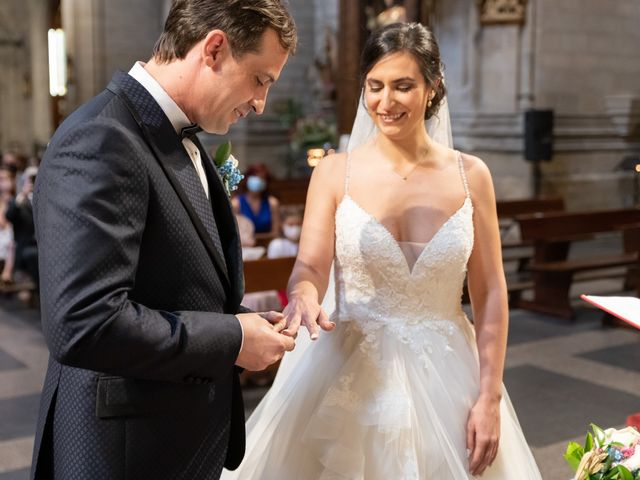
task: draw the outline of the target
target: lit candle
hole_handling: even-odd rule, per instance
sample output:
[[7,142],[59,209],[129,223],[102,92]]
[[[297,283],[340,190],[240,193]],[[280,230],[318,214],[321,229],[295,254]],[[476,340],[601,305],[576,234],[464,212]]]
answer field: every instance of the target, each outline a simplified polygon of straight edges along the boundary
[[313,149],[309,149],[307,152],[308,157],[307,158],[308,165],[313,168],[318,165],[319,161],[324,157],[325,153],[324,149],[320,148],[315,148]]

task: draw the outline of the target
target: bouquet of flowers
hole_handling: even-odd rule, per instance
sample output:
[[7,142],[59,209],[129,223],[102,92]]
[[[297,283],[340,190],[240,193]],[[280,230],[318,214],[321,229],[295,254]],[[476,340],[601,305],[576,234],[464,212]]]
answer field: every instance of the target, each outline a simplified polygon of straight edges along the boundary
[[228,196],[230,196],[231,192],[237,189],[238,184],[244,177],[240,172],[238,168],[238,161],[231,154],[231,143],[228,141],[219,146],[216,151],[214,161],[223,183],[224,188]]
[[640,480],[640,432],[633,427],[629,427],[619,430],[611,428],[604,430],[592,424],[592,431],[587,434],[584,446],[574,442],[569,442],[564,458],[576,472],[574,480]]

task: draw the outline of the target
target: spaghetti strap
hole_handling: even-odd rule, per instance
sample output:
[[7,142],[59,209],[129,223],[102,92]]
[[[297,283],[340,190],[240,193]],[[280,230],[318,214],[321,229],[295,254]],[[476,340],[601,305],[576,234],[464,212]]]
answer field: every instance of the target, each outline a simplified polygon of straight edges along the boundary
[[466,175],[462,158],[462,155],[460,151],[458,151],[458,161],[460,173],[462,180],[464,188],[465,194],[465,196],[468,200],[470,197],[470,192]]
[[347,151],[346,154],[347,155],[346,162],[345,180],[344,185],[344,195],[347,196],[348,194],[348,190],[350,175],[351,165],[350,156],[350,152]]

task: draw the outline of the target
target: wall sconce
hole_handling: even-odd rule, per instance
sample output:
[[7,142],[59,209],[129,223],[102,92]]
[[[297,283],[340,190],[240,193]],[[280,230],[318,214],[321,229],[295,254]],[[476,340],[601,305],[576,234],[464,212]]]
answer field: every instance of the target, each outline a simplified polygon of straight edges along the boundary
[[65,42],[65,35],[63,29],[49,29],[48,34],[49,71],[49,81],[50,95],[54,97],[61,97],[66,95],[67,91],[67,60]]
[[320,161],[325,155],[325,150],[322,148],[315,148],[307,150],[307,161],[308,165],[312,168],[316,167]]

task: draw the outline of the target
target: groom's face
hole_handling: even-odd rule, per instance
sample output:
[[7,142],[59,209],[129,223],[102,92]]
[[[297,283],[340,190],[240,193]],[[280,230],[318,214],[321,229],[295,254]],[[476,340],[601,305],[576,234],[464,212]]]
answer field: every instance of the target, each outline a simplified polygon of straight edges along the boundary
[[222,50],[214,61],[214,65],[206,76],[207,83],[200,96],[199,116],[197,120],[204,130],[211,133],[222,134],[227,132],[231,124],[253,112],[261,114],[264,109],[269,89],[278,78],[288,58],[288,52],[281,46],[277,32],[268,28],[263,35],[259,50],[234,58],[227,43],[226,50]]

